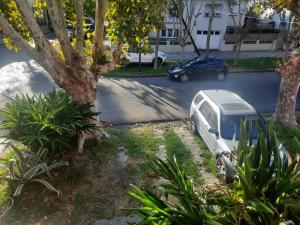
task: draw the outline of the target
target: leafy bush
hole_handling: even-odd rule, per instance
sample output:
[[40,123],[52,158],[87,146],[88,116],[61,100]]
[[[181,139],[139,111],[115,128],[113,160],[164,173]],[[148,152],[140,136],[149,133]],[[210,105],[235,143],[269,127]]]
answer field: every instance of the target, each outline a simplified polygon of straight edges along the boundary
[[59,191],[53,187],[50,183],[41,177],[42,175],[46,175],[50,178],[52,178],[50,172],[52,170],[64,166],[68,166],[68,162],[64,161],[54,163],[49,165],[44,161],[47,153],[47,149],[41,149],[36,153],[34,153],[29,150],[20,150],[16,147],[14,145],[10,144],[13,150],[16,154],[16,157],[11,159],[5,164],[7,168],[9,176],[1,176],[0,179],[2,179],[16,183],[17,185],[16,189],[13,196],[19,196],[25,184],[31,182],[35,182],[43,184],[46,188],[59,194]]
[[99,113],[95,113],[90,109],[94,106],[90,103],[78,106],[66,92],[53,92],[48,94],[30,97],[26,95],[17,96],[7,103],[4,108],[0,113],[0,118],[1,128],[7,130],[6,138],[19,141],[25,145],[30,147],[34,152],[41,148],[47,148],[50,152],[60,150],[64,150],[71,147],[74,136],[79,132],[88,132],[98,128],[96,124],[92,122]]
[[[141,218],[143,224],[162,224],[169,225],[198,224],[217,224],[221,225],[238,224],[252,225],[257,224],[265,225],[278,224],[285,220],[291,219],[298,224],[300,223],[300,196],[299,192],[300,182],[300,171],[295,170],[296,166],[299,162],[295,160],[289,165],[280,152],[281,146],[278,141],[274,129],[274,124],[272,121],[265,130],[260,129],[257,143],[253,145],[251,134],[247,132],[244,124],[241,125],[241,134],[238,149],[238,155],[237,170],[239,179],[229,186],[204,187],[200,190],[195,190],[193,184],[178,165],[176,159],[165,162],[157,158],[151,160],[153,170],[159,175],[167,181],[163,184],[155,187],[152,190],[148,189],[143,190],[133,186],[128,194],[139,202],[142,206],[128,209]],[[299,141],[296,148],[300,148]],[[172,201],[168,201],[172,195]]]

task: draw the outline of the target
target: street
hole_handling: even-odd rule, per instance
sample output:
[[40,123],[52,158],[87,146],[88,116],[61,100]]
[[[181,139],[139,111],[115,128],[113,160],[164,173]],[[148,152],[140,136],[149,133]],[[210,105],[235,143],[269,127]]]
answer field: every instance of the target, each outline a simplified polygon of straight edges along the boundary
[[[275,108],[280,79],[275,73],[230,73],[224,81],[217,81],[214,76],[202,76],[187,83],[182,83],[170,80],[165,77],[137,78],[104,78],[100,80],[97,101],[97,108],[101,113],[101,119],[110,121],[114,123],[123,123],[183,119],[188,117],[189,106],[193,97],[199,90],[206,89],[222,89],[231,90],[238,94],[256,108],[259,112],[273,112]],[[4,48],[4,46],[0,46],[0,107],[3,107],[8,100],[7,96],[11,97],[21,93],[33,94],[44,93],[51,91],[56,87],[47,74],[39,65],[22,53],[17,54]],[[299,103],[296,108],[300,109]]]

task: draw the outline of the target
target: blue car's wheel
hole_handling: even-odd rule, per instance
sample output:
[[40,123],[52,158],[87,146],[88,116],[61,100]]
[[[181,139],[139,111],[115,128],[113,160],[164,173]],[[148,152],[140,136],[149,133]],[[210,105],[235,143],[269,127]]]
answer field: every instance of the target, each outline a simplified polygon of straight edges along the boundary
[[181,82],[185,83],[189,81],[189,76],[186,74],[182,74],[180,77]]
[[218,72],[217,74],[217,78],[220,82],[221,81],[225,79],[225,73],[223,72]]

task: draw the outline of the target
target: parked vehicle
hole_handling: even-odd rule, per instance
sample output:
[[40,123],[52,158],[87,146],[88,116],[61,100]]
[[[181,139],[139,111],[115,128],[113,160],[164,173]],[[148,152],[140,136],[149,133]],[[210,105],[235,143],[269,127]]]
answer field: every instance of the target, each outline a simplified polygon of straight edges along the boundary
[[[190,109],[191,128],[193,133],[200,135],[210,150],[216,157],[218,173],[222,177],[228,182],[233,182],[235,171],[235,164],[236,154],[235,149],[237,148],[240,132],[240,125],[241,121],[246,121],[247,127],[252,128],[252,136],[255,143],[258,136],[258,131],[257,124],[261,127],[265,127],[265,122],[252,106],[237,95],[232,92],[223,90],[204,90],[197,93],[192,102]],[[283,147],[281,150],[282,154],[282,158],[288,159],[288,153]]]
[[[95,25],[91,23],[89,24],[85,24],[84,29],[85,33],[84,34],[84,38],[86,39],[88,38],[87,33],[92,33],[95,29]],[[76,34],[76,30],[75,27],[72,26],[72,24],[67,24],[67,30],[68,36],[70,39],[75,38]]]
[[[128,60],[127,64],[132,63],[139,63],[139,53],[133,52],[134,51],[129,51],[124,53],[125,58]],[[141,63],[146,64],[154,64],[155,56],[155,52],[151,53],[142,53],[141,56]],[[166,59],[166,54],[163,52],[159,51],[158,54],[158,62],[157,60],[158,66],[162,65],[162,63],[164,63]],[[128,65],[124,65],[122,66],[126,66]]]
[[171,79],[177,79],[183,82],[188,82],[191,77],[201,76],[201,75],[209,73],[212,74],[216,75],[218,80],[224,80],[227,75],[228,71],[228,66],[224,61],[223,59],[215,57],[205,57],[207,58],[200,57],[196,57],[191,60],[187,61],[184,63],[177,64],[172,66],[168,71],[168,77]]

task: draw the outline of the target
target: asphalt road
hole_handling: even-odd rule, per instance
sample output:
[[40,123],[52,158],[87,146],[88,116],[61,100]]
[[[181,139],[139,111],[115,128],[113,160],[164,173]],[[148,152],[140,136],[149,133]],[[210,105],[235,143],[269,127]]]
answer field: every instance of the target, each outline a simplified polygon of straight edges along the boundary
[[[104,120],[108,120],[114,123],[120,123],[141,122],[159,120],[170,120],[187,118],[190,104],[194,95],[200,90],[207,89],[222,89],[231,90],[238,94],[256,108],[259,112],[273,112],[275,108],[280,79],[275,73],[250,73],[248,74],[232,73],[223,81],[217,81],[215,77],[207,76],[201,77],[186,83],[182,83],[169,80],[165,77],[147,78],[117,78],[111,79],[105,78],[100,80],[97,101],[97,109],[102,112],[101,117]],[[22,53],[15,54],[11,51],[6,50],[3,46],[0,46],[0,109],[8,100],[7,96],[11,97],[21,93],[26,93],[30,95],[49,92],[56,87],[47,74],[39,65]],[[300,110],[300,103],[296,106]]]
[[[280,82],[280,78],[274,73],[234,73],[228,75],[225,81],[217,81],[215,77],[207,76],[198,78],[187,83],[182,83],[169,80],[165,77],[155,78],[142,78],[126,79],[122,78],[114,79],[105,79],[101,80],[98,96],[98,108],[102,113],[101,119],[111,121],[115,123],[138,122],[161,120],[171,120],[188,118],[189,108],[191,102],[194,96],[199,90],[210,89],[221,89],[230,90],[236,93],[255,107],[260,112],[274,112],[276,104],[277,95]],[[300,109],[299,103],[296,108]]]

